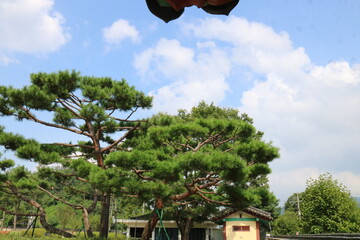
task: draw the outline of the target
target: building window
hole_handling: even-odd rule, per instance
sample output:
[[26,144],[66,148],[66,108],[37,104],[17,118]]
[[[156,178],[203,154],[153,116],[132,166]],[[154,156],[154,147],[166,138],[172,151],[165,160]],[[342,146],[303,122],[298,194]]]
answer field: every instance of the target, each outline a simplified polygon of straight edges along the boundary
[[144,228],[135,228],[131,227],[130,230],[130,237],[133,238],[141,238]]
[[233,231],[250,231],[250,226],[233,226]]

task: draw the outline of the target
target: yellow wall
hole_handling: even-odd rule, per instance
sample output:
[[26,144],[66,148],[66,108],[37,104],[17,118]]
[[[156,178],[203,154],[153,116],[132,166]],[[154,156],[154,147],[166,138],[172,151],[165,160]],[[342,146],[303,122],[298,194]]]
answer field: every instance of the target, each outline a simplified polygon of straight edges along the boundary
[[[226,221],[225,223],[226,239],[227,240],[257,240],[257,222],[255,221]],[[253,218],[255,217],[247,214],[243,213],[241,217],[239,214],[240,213],[236,213],[226,218],[226,219],[235,218]],[[233,226],[250,226],[250,231],[233,231]]]

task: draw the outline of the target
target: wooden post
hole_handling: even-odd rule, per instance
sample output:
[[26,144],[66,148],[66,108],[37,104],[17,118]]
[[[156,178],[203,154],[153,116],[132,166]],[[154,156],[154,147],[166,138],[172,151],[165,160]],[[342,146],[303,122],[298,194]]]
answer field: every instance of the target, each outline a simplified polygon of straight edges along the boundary
[[256,223],[256,239],[259,240],[260,240],[260,236],[261,238],[260,234],[261,230],[260,227],[260,223],[258,220]]
[[115,217],[114,215],[115,223],[115,239],[117,236],[117,230],[118,226],[117,217],[117,204],[116,197],[112,198],[114,199],[114,211],[115,215],[114,213]]
[[0,231],[1,230],[4,228],[5,216],[5,211],[3,211],[3,215],[1,225]]

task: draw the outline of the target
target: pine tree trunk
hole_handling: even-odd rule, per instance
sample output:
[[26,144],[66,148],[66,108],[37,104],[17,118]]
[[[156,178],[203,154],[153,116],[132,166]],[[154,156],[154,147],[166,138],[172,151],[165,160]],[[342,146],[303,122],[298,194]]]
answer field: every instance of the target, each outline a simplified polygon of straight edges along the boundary
[[194,218],[190,217],[182,221],[177,221],[177,224],[181,234],[181,240],[189,240],[189,235],[194,223]]
[[90,238],[94,237],[94,233],[93,235],[91,224],[90,225],[88,210],[87,212],[86,208],[83,208],[83,213],[84,227],[88,237]]
[[154,211],[151,218],[148,221],[144,228],[144,230],[141,237],[141,240],[149,240],[151,238],[152,234],[153,231],[159,219],[158,215],[157,215],[156,211]]
[[109,225],[110,209],[110,191],[108,191],[103,194],[102,205],[101,213],[100,228],[100,237],[103,238],[108,238]]
[[[151,237],[152,233],[155,228],[158,221],[159,221],[159,217],[156,211],[157,210],[154,210],[152,216],[147,223],[144,228],[144,230],[141,237],[141,240],[149,240]],[[155,208],[158,209],[162,209],[164,206],[162,199],[157,199]]]
[[185,233],[183,234],[182,232],[181,235],[181,240],[189,240],[189,232]]

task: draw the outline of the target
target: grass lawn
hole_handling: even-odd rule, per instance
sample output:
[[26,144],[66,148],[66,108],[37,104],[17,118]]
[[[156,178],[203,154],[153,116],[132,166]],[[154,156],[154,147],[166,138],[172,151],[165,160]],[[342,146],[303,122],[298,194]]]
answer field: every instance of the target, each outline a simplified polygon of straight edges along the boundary
[[[45,229],[41,228],[36,228],[34,232],[34,236],[32,238],[32,229],[29,230],[25,236],[24,237],[25,231],[0,231],[0,239],[3,240],[25,240],[29,239],[38,240],[62,239],[64,239],[62,236],[51,234],[46,233]],[[118,232],[115,236],[115,233],[111,232],[108,239],[113,240],[125,240],[126,238],[123,234],[119,233]],[[90,239],[85,237],[83,232],[82,231],[79,235],[77,232],[72,234],[78,237],[74,238],[70,239],[81,240]],[[97,240],[101,238],[95,237],[91,239]],[[94,232],[95,235],[98,235],[98,232]]]

